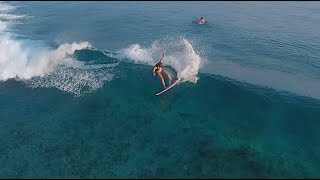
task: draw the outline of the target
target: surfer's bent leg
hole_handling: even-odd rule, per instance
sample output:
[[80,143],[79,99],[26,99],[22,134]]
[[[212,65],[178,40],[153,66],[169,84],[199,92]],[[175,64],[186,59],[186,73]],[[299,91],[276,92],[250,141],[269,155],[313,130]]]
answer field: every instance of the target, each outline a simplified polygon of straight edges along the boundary
[[162,73],[168,77],[172,84],[173,81],[173,78],[168,74],[170,73],[168,73],[164,70],[162,70]]
[[164,88],[166,88],[165,82],[163,77],[161,73],[158,72],[158,75],[161,81]]

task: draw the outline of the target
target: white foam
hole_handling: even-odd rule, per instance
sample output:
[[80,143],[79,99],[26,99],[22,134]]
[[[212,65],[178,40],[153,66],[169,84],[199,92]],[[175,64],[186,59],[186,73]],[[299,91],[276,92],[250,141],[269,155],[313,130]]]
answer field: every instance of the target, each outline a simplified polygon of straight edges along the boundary
[[51,88],[56,88],[62,91],[70,93],[78,97],[86,93],[90,93],[103,86],[105,82],[113,80],[114,75],[111,73],[112,69],[103,69],[102,67],[99,69],[95,68],[91,68],[81,69],[72,67],[60,66],[59,68],[48,75],[43,77],[37,77],[24,81],[28,85],[34,88],[40,87]]
[[7,28],[7,23],[0,21],[0,33],[3,34],[3,33]]
[[4,39],[1,39],[0,46],[0,81],[5,81],[11,78],[19,81],[23,81],[26,85],[36,88],[37,87],[56,88],[63,91],[74,94],[76,96],[80,96],[86,93],[91,92],[103,86],[104,83],[113,79],[114,75],[111,70],[118,65],[118,63],[112,64],[103,64],[85,65],[83,61],[78,61],[72,58],[72,54],[77,50],[85,49],[91,46],[89,42],[85,42],[68,44],[68,43],[60,45],[57,49],[52,49],[45,47],[40,43],[38,42],[37,46],[32,47],[30,43],[36,43],[36,41],[30,41],[23,42],[10,39],[8,37]]
[[87,42],[67,44],[60,45],[57,49],[53,50],[46,50],[49,48],[38,49],[38,52],[30,51],[33,48],[27,47],[22,47],[22,43],[18,41],[11,39],[7,36],[3,36],[0,40],[0,81],[5,81],[10,78],[27,79],[37,76],[42,76],[46,75],[54,70],[57,65],[75,63],[77,62],[68,57],[76,50],[80,50],[88,47],[91,45]]
[[156,41],[151,44],[151,46],[145,48],[138,44],[131,45],[127,48],[118,51],[120,58],[126,58],[133,61],[135,63],[139,63],[153,66],[154,64],[158,62],[164,52],[165,55],[164,60],[164,65],[169,65],[173,67],[177,72],[178,78],[182,78],[182,82],[187,81],[191,82],[196,83],[198,79],[198,74],[199,70],[203,64],[206,60],[200,57],[195,51],[191,44],[186,38],[182,37],[175,37],[173,38],[167,38],[161,41]]
[[[37,47],[31,47],[29,42],[22,42],[13,40],[8,37],[4,39],[2,37],[0,44],[0,81],[5,81],[11,78],[23,82],[32,87],[44,87],[48,88],[52,87],[75,95],[76,96],[80,96],[85,93],[93,91],[101,87],[106,82],[112,80],[114,76],[110,70],[118,65],[117,64],[99,65],[87,65],[83,62],[73,59],[71,55],[76,51],[90,47],[90,43],[86,42],[68,44],[68,43],[60,45],[57,49],[50,49],[47,47],[43,47],[39,49],[39,43]],[[23,46],[24,44],[30,46],[29,48]],[[31,43],[35,43],[35,41],[31,41]]]
[[[15,37],[18,35],[13,36],[8,29],[8,25],[14,20],[25,17],[25,15],[16,15],[4,13],[0,13],[0,81],[6,81],[13,78],[18,81],[22,81],[27,85],[34,88],[39,87],[56,88],[63,91],[74,94],[76,96],[80,96],[84,93],[93,91],[101,87],[106,81],[111,81],[115,75],[110,71],[118,64],[98,65],[85,65],[85,63],[77,60],[72,57],[73,53],[77,50],[85,49],[92,47],[89,42],[77,42],[61,44],[58,48],[54,49],[51,48],[42,41],[23,39],[16,40]],[[0,12],[12,10],[16,7],[0,3]],[[8,21],[1,21],[4,19]]]
[[16,8],[16,7],[11,5],[5,4],[4,5],[1,1],[0,6],[0,12],[6,11],[10,11]]
[[19,19],[27,17],[27,15],[21,15],[7,14],[2,14],[1,12],[0,17],[0,19],[11,20]]

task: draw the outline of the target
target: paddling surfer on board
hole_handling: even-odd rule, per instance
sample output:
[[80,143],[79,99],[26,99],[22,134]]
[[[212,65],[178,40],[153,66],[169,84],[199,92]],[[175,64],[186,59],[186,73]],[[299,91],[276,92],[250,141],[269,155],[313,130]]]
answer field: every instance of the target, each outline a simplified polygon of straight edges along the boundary
[[155,72],[157,72],[158,75],[160,80],[161,81],[164,88],[164,89],[166,88],[165,81],[163,76],[167,76],[171,82],[172,83],[173,83],[173,79],[163,68],[163,61],[164,53],[160,60],[153,68],[153,76],[155,76]]
[[202,16],[198,21],[198,24],[204,24],[206,21]]

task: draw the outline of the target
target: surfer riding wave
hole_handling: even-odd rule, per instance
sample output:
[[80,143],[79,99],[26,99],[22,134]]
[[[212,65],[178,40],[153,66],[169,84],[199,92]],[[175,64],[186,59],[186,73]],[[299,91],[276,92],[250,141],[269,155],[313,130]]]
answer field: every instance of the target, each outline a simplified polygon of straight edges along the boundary
[[162,84],[164,88],[165,89],[166,89],[166,85],[165,83],[164,76],[167,76],[171,83],[172,84],[174,80],[170,75],[168,72],[163,69],[163,63],[164,53],[160,60],[153,68],[153,76],[155,76],[155,72],[157,72],[159,78],[162,83]]

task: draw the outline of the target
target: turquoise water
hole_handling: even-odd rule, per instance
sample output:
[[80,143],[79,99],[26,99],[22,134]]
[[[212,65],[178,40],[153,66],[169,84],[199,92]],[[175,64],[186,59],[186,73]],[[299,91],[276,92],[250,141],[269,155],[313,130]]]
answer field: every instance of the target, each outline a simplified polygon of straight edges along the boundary
[[[320,83],[319,79],[320,55],[320,3],[316,2],[0,2],[0,178],[224,178],[320,178],[320,134],[318,130],[320,110]],[[162,87],[157,77],[152,77],[152,67],[164,53],[165,68],[175,76],[182,78],[182,83],[160,96],[154,96]],[[197,25],[196,20],[202,16],[208,21],[206,25]]]

